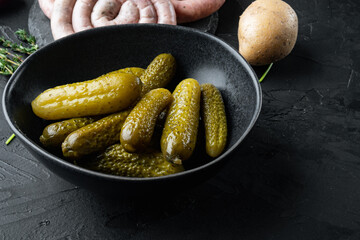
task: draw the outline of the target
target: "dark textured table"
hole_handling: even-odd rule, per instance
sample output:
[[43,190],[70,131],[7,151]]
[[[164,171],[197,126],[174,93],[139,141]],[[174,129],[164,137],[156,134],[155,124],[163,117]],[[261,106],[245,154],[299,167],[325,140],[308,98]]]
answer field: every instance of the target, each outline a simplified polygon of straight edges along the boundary
[[[1,112],[0,120],[0,239],[241,239],[245,240],[260,239],[327,239],[360,240],[360,0],[310,0],[306,1],[286,0],[297,12],[299,19],[299,33],[297,43],[292,53],[285,59],[275,64],[262,84],[263,98],[263,107],[256,125],[225,167],[213,178],[191,190],[168,198],[114,199],[104,198],[77,187],[57,177],[31,156],[16,138],[6,147],[5,140],[12,134]],[[219,12],[219,22],[216,34],[237,49],[237,30],[238,18],[251,0],[228,0]],[[28,29],[28,15],[33,1],[13,0],[11,6],[0,11],[0,25]],[[1,93],[7,81],[6,77],[0,76]],[[260,76],[265,68],[254,68]]]

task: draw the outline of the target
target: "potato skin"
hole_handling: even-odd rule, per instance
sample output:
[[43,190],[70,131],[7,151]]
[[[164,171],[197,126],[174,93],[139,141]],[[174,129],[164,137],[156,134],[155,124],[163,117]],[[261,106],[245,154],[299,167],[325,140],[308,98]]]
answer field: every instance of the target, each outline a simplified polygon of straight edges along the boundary
[[257,0],[248,6],[240,17],[238,30],[239,48],[240,54],[252,65],[266,65],[279,60],[287,56],[292,50],[296,42],[298,31],[298,19],[294,10],[286,3],[280,0]]

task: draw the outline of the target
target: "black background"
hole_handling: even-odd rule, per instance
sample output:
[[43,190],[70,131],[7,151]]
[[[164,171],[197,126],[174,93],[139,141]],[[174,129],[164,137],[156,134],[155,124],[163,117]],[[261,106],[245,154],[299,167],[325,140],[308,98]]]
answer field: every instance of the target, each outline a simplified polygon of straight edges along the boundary
[[[1,112],[0,124],[0,239],[221,239],[324,239],[355,240],[360,239],[360,37],[360,1],[354,0],[287,0],[297,13],[299,20],[299,33],[296,46],[289,56],[275,64],[262,84],[263,98],[263,107],[256,125],[225,167],[213,178],[188,192],[162,199],[144,197],[136,199],[116,199],[104,198],[70,184],[50,172],[27,152],[16,137],[7,147],[4,142],[12,134]],[[237,28],[239,17],[251,0],[227,0],[219,12],[219,23],[216,35],[238,49]],[[33,1],[15,0],[5,9],[0,9],[0,25],[28,29],[28,14]],[[0,86],[2,91],[8,78],[0,75]],[[264,67],[254,68],[259,76],[265,71]]]

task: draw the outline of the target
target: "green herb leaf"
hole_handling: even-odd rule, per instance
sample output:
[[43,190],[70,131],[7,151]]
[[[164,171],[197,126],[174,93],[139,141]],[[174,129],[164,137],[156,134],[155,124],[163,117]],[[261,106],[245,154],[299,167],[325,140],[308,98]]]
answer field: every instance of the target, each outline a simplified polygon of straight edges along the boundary
[[29,55],[38,50],[38,46],[34,37],[30,35],[23,29],[18,29],[15,33],[22,42],[26,44],[26,46],[22,44],[23,43],[18,44],[6,39],[2,36],[0,39],[0,43],[4,48],[0,47],[0,74],[5,75],[12,75],[14,71],[18,68],[23,61],[23,56],[12,52],[16,52]]
[[31,44],[29,45],[34,45],[38,46],[36,44],[36,40],[34,36],[28,35],[26,31],[23,29],[18,29],[15,33],[18,37],[21,40],[25,42]]

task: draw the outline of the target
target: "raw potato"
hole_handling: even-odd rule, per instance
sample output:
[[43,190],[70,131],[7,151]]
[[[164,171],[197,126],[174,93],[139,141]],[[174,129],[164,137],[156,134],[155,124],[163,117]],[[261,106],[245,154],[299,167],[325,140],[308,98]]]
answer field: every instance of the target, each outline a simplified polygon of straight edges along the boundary
[[238,30],[239,48],[240,54],[252,65],[266,65],[279,60],[285,57],[292,51],[296,41],[298,33],[298,19],[294,10],[286,2],[279,0],[257,0],[249,5],[240,17]]

